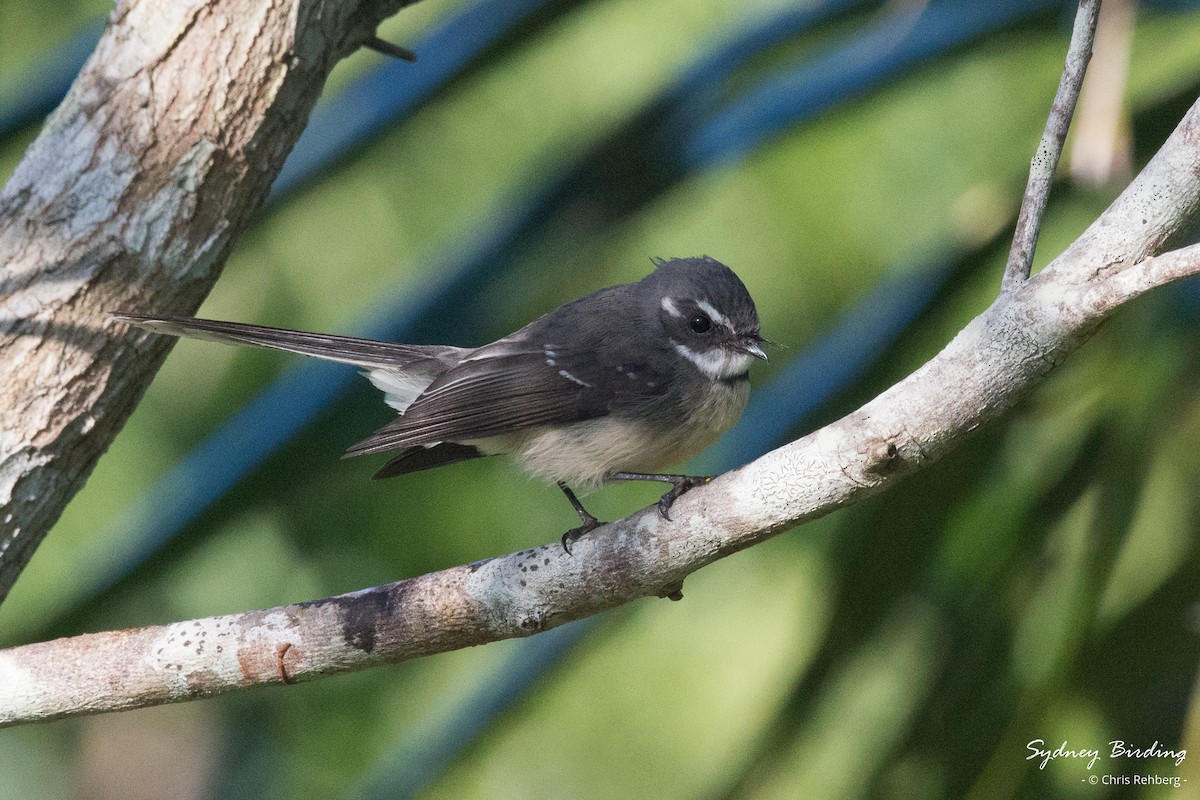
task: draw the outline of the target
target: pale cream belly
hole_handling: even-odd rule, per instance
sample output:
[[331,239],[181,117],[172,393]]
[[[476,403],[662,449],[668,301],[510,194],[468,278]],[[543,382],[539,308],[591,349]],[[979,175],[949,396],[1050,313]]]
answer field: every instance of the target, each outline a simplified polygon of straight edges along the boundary
[[473,443],[486,453],[512,453],[524,471],[534,476],[583,488],[595,487],[609,474],[619,471],[656,472],[695,456],[715,441],[739,419],[748,400],[749,384],[745,380],[734,383],[715,382],[675,420],[659,421],[653,433],[645,423],[610,417],[576,423],[554,429],[537,429]]

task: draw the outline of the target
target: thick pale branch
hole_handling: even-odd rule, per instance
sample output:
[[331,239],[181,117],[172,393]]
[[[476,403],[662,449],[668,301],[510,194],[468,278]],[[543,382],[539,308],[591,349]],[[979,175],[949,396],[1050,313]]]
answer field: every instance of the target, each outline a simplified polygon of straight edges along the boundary
[[191,313],[207,293],[238,236],[255,215],[304,124],[332,65],[372,35],[380,18],[403,4],[400,0],[128,0],[119,4],[93,55],[0,194],[0,470],[0,602],[68,501],[79,489],[145,389],[166,351],[166,342],[149,342],[137,348],[113,337],[103,320],[113,308],[173,313]]
[[1106,315],[1133,297],[1167,281],[1200,272],[1200,245],[1149,258],[1193,216],[1200,199],[1200,108],[1194,107],[1145,171],[1071,249],[1036,276],[1005,293],[922,368],[852,414],[682,497],[672,509],[673,523],[662,520],[653,508],[597,530],[575,544],[572,557],[554,544],[342,596],[273,609],[128,631],[84,635],[0,651],[0,725],[191,699],[256,685],[290,683],[541,631],[647,595],[666,595],[678,588],[685,577],[708,563],[880,490],[944,455],[970,432],[1012,406],[1094,331]]
[[1080,0],[1063,72],[1042,137],[1031,163],[1030,173],[1020,209],[1011,247],[1002,282],[1002,290],[1007,291],[1029,276],[1054,173],[1058,165],[1088,64],[1091,58],[1100,8],[1100,0]]

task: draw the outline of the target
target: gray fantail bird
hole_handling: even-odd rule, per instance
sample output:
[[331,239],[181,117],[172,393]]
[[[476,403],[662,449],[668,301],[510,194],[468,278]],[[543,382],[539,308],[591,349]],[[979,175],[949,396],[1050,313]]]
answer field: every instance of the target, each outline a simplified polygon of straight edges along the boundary
[[357,365],[400,416],[347,450],[345,457],[384,452],[395,453],[373,477],[386,478],[493,454],[513,454],[526,473],[557,482],[584,523],[561,537],[564,548],[600,524],[581,504],[569,486],[595,487],[608,480],[654,480],[673,484],[657,505],[665,519],[676,497],[711,478],[663,474],[657,471],[696,455],[729,429],[742,414],[749,394],[748,369],[754,358],[765,358],[755,304],[735,272],[707,256],[656,261],[656,270],[639,282],[608,287],[562,305],[506,337],[478,348],[401,344],[220,321],[116,313],[112,318],[158,333],[271,348]]

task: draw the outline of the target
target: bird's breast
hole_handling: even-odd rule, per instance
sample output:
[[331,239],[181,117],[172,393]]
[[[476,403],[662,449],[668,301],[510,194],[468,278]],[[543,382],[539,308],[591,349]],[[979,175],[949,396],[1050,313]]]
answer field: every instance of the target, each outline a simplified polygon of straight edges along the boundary
[[618,412],[596,419],[512,434],[503,441],[489,441],[481,449],[514,453],[524,471],[531,475],[584,488],[597,486],[608,474],[619,471],[656,472],[689,459],[708,447],[739,419],[748,400],[749,385],[747,380],[713,381],[692,396],[653,408]]

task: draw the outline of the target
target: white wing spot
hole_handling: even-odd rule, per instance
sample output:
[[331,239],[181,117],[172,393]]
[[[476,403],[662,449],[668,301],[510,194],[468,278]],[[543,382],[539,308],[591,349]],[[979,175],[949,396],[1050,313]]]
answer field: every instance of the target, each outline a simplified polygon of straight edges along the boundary
[[559,370],[558,374],[563,377],[581,386],[590,388],[592,385],[580,379],[565,370]]

